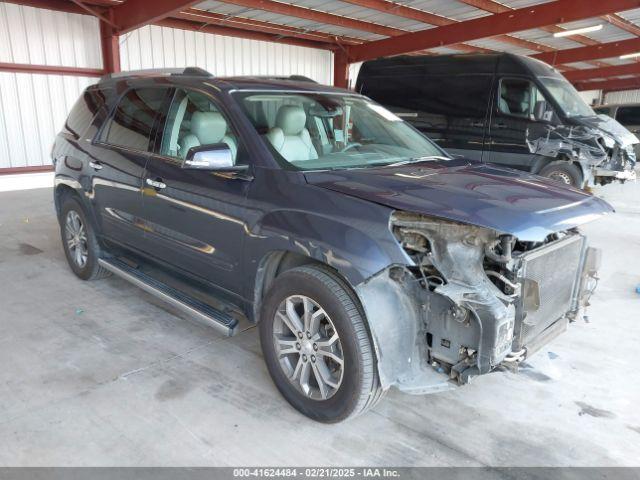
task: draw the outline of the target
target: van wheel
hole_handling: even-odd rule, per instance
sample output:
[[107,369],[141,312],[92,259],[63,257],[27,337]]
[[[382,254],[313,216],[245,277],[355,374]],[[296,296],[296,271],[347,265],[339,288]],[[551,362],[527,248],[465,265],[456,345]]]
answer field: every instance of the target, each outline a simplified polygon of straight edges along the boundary
[[328,423],[340,422],[363,412],[375,404],[381,398],[383,391],[379,383],[372,344],[355,296],[348,286],[326,268],[312,266],[304,266],[287,271],[277,278],[264,299],[259,326],[261,345],[268,370],[277,388],[289,403],[300,412],[317,421]]
[[539,175],[546,177],[577,188],[582,188],[583,179],[582,177],[582,173],[576,165],[563,161],[553,162],[541,169]]
[[108,277],[111,273],[99,265],[98,260],[100,256],[100,248],[91,225],[87,219],[79,200],[71,196],[66,196],[61,206],[59,219],[61,228],[61,234],[63,246],[68,263],[73,272],[80,278],[84,280],[93,280]]

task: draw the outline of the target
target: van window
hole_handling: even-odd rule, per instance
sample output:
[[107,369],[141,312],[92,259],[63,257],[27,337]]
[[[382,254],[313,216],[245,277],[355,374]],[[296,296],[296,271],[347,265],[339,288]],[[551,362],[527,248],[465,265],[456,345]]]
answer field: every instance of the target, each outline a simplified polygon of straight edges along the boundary
[[178,89],[173,97],[164,129],[160,151],[162,155],[181,159],[185,159],[189,150],[196,146],[225,143],[230,147],[234,160],[237,152],[237,142],[236,135],[232,133],[228,119],[219,110],[210,98],[200,93]]
[[627,107],[619,107],[616,118],[620,124],[624,125],[640,125],[640,106],[629,106]]
[[167,92],[167,88],[144,88],[131,90],[121,98],[113,114],[106,124],[102,132],[101,141],[109,144],[148,152],[152,128],[156,117],[161,109],[163,101]]
[[422,116],[439,115],[450,117],[460,117],[485,118],[492,79],[491,75],[440,76],[416,75],[376,76],[367,80],[362,90],[367,96],[388,107],[397,114],[416,113],[419,120]]
[[603,114],[611,116],[611,108],[609,107],[596,107],[592,109],[598,114]]
[[506,114],[525,118],[529,118],[532,111],[532,100],[533,86],[530,81],[522,79],[502,79],[500,83],[498,105],[500,112]]

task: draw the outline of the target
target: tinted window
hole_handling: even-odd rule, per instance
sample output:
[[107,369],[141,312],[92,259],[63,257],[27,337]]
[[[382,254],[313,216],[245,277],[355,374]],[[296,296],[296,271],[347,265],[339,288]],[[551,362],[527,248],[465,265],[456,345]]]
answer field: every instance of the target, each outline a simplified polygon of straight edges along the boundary
[[234,159],[237,153],[237,138],[230,127],[227,117],[221,113],[214,102],[208,97],[200,93],[177,90],[172,101],[164,128],[160,153],[167,156],[185,159],[190,148],[205,145],[225,143],[231,149]]
[[528,118],[532,110],[532,84],[528,80],[518,79],[502,79],[500,83],[498,101],[498,107],[500,112],[505,114]]
[[492,77],[487,75],[443,76],[411,75],[382,75],[371,78],[367,78],[363,87],[363,92],[372,99],[387,106],[393,111],[399,113],[416,113],[418,118],[424,115],[440,115],[452,117],[485,117],[488,104],[488,99],[491,88]]
[[86,90],[73,106],[65,123],[64,128],[64,132],[72,135],[77,138],[81,137],[87,128],[91,123],[95,115],[104,104],[104,95],[98,90]]
[[631,107],[621,107],[618,109],[616,119],[623,125],[640,125],[640,107],[636,106]]
[[167,90],[162,88],[132,89],[122,97],[112,116],[107,122],[102,133],[102,141],[109,144],[140,150],[148,150],[151,132],[155,119],[161,108]]

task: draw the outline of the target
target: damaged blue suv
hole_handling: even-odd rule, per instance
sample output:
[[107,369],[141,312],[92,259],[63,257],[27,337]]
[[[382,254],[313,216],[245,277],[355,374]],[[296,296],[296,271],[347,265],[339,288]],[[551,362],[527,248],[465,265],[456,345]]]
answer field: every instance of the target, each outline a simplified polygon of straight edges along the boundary
[[314,420],[335,423],[371,408],[391,386],[415,394],[436,392],[462,384],[501,365],[515,366],[564,330],[580,314],[595,286],[599,257],[576,227],[612,211],[607,202],[534,175],[464,159],[453,159],[422,134],[383,107],[356,93],[319,85],[302,78],[216,78],[197,68],[173,71],[138,72],[108,76],[85,91],[72,110],[51,151],[55,165],[55,202],[64,250],[73,273],[87,281],[115,274],[229,336],[258,323],[263,355],[275,385],[291,405]]

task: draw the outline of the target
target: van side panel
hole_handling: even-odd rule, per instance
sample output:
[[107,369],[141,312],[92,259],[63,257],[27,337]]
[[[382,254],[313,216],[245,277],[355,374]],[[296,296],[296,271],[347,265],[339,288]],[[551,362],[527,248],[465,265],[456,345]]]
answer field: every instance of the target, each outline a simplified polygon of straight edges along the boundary
[[450,57],[437,58],[404,57],[365,63],[360,71],[356,88],[361,93],[382,104],[411,124],[452,154],[457,154],[481,161],[485,144],[486,130],[495,63],[495,59],[485,57],[473,69],[469,69],[470,58]]

